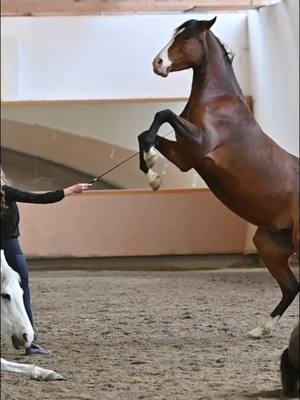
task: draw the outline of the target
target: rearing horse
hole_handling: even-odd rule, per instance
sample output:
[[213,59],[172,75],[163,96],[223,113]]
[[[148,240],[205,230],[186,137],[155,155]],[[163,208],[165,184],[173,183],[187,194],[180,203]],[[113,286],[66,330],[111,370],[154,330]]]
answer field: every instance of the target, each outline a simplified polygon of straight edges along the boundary
[[[155,148],[182,171],[195,169],[204,180],[215,195],[233,212],[258,227],[254,237],[254,243],[262,260],[278,283],[282,291],[282,298],[267,320],[249,333],[253,337],[260,337],[270,331],[294,299],[299,291],[299,283],[289,267],[289,257],[296,251],[299,259],[299,159],[284,150],[262,131],[248,107],[244,96],[233,71],[230,58],[221,42],[210,30],[216,19],[208,21],[189,20],[177,28],[172,39],[153,60],[153,69],[156,74],[167,77],[170,72],[193,68],[193,79],[191,92],[188,102],[180,116],[167,109],[157,113],[149,130],[139,135],[140,157],[140,168],[148,177],[151,187],[156,191],[160,185],[160,176],[151,169],[157,158]],[[163,123],[168,123],[175,129],[176,141],[171,141],[156,134]]]

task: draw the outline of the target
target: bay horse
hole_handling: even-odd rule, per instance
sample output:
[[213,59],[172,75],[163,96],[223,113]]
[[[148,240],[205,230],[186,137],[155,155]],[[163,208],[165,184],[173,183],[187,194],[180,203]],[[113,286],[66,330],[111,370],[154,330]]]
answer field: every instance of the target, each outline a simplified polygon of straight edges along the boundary
[[[192,68],[193,74],[191,93],[185,108],[179,116],[167,109],[157,113],[149,129],[139,135],[140,169],[147,175],[151,187],[156,191],[160,185],[160,177],[152,168],[157,158],[156,149],[182,171],[196,170],[219,200],[232,211],[257,227],[253,240],[261,258],[281,288],[282,298],[269,317],[248,334],[252,337],[258,338],[269,333],[299,292],[299,283],[289,266],[289,257],[296,251],[299,259],[299,159],[287,152],[262,131],[249,108],[234,73],[229,55],[221,41],[212,33],[211,28],[216,21],[216,17],[208,21],[189,20],[177,28],[171,40],[158,54],[153,61],[153,71],[164,78],[171,72]],[[170,124],[175,132],[176,142],[157,135],[159,129],[164,122]]]
[[[32,326],[25,309],[23,298],[23,291],[20,285],[20,277],[8,264],[5,258],[4,251],[1,249],[1,336],[1,341],[3,337],[7,337],[11,338],[13,345],[16,349],[20,349],[30,347],[34,337],[34,332]],[[22,364],[8,361],[2,358],[1,359],[1,372],[10,372],[28,375],[32,378],[38,380],[61,380],[64,378],[53,370],[46,369],[30,364]]]

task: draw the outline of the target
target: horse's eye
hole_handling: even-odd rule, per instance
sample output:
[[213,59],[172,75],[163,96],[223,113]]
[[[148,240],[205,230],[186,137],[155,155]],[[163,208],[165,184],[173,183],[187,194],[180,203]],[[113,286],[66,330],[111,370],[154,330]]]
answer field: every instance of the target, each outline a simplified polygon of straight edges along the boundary
[[11,296],[7,293],[1,293],[1,298],[2,298],[9,301],[10,299],[11,301]]

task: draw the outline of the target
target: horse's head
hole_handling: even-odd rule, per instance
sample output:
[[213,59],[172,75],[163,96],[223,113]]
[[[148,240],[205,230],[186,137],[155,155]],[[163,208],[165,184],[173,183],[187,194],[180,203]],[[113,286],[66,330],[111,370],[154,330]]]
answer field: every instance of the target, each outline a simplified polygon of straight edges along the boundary
[[3,250],[1,250],[1,326],[1,335],[10,337],[15,348],[17,349],[26,347],[30,347],[32,341],[34,336],[34,332],[24,306],[23,295],[23,291],[20,285],[20,279],[18,274],[10,268],[6,261]]
[[206,21],[190,20],[186,22],[177,28],[171,40],[158,54],[153,61],[153,69],[155,73],[164,77],[167,77],[169,72],[182,70],[200,65],[207,51],[205,37],[206,31],[210,29],[216,20],[216,17],[211,20]]

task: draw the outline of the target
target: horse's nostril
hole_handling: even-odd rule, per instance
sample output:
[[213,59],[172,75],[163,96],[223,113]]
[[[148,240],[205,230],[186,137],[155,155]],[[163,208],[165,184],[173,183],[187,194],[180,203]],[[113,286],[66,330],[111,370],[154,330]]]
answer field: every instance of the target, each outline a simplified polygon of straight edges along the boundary
[[160,58],[157,59],[157,64],[160,65],[163,63],[163,60]]
[[28,342],[28,337],[27,333],[25,333],[22,335],[25,342]]

